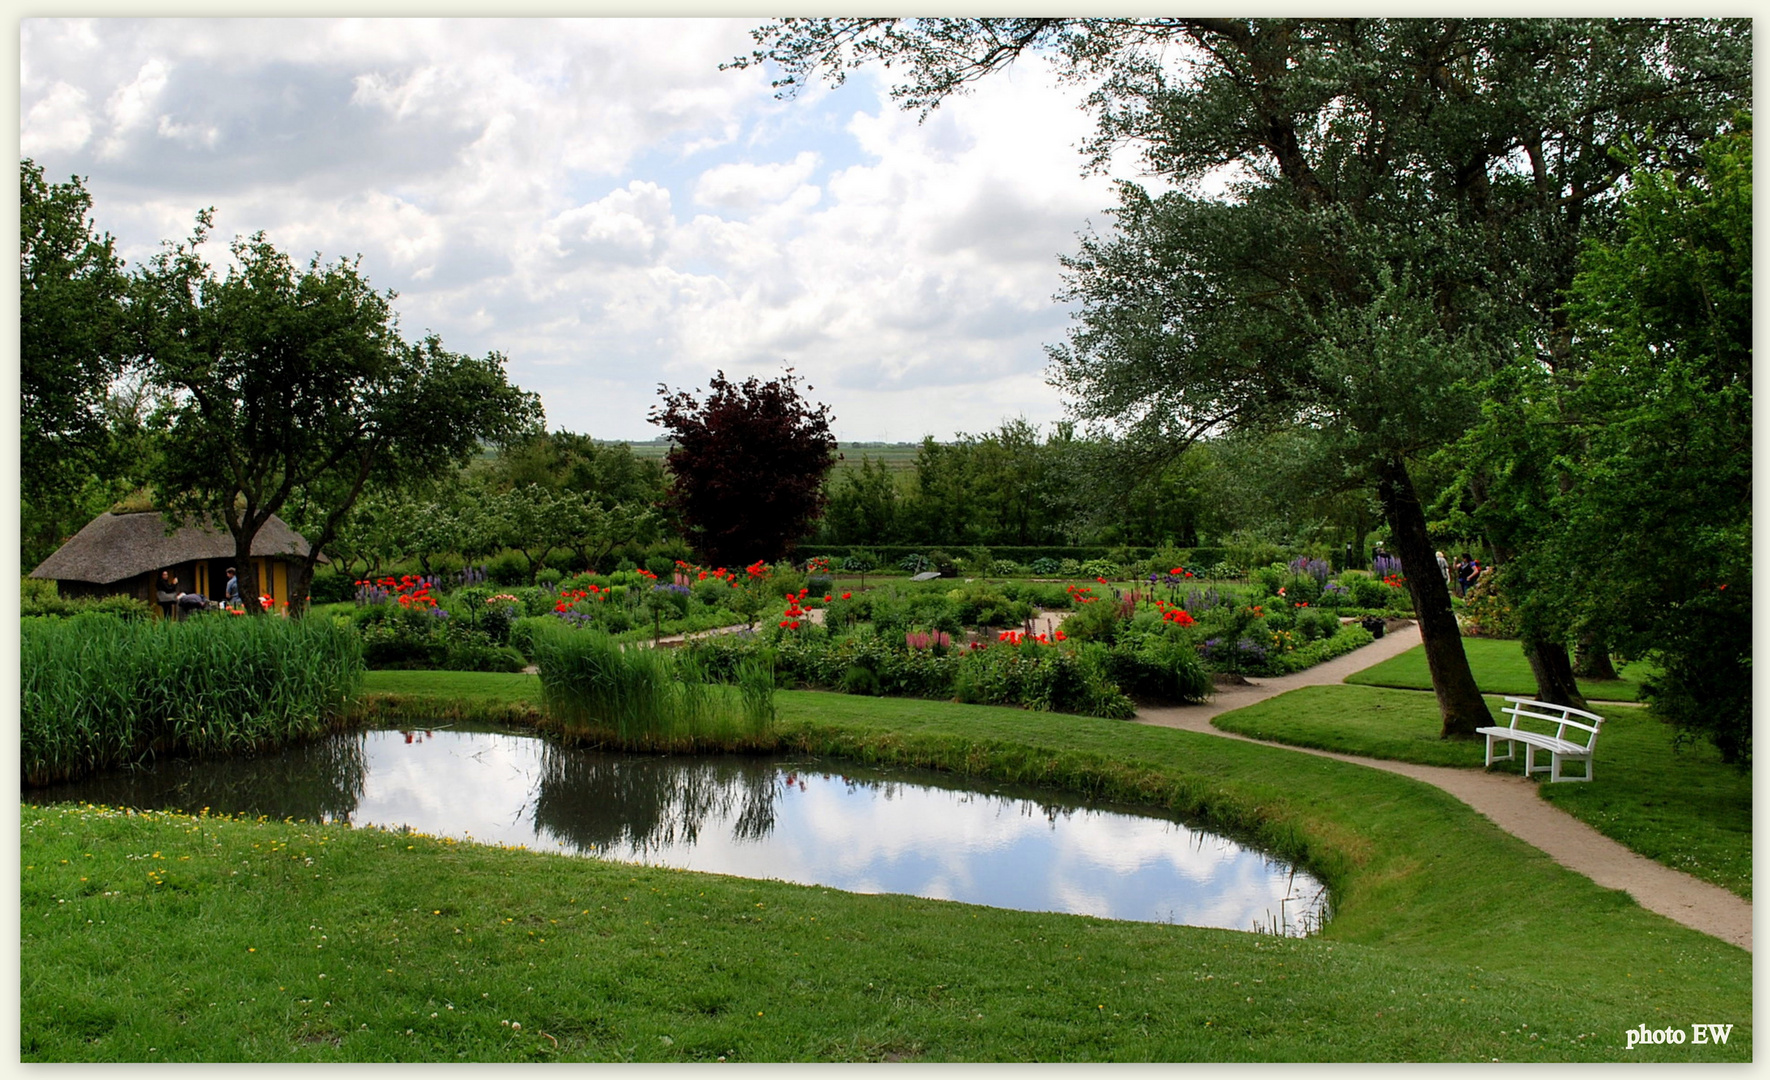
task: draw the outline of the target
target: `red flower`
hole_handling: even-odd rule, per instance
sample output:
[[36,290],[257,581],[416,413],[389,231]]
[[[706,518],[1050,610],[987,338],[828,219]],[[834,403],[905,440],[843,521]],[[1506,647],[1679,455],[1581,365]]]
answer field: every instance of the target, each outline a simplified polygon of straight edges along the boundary
[[847,600],[851,598],[851,592],[846,592],[842,594],[842,599]]

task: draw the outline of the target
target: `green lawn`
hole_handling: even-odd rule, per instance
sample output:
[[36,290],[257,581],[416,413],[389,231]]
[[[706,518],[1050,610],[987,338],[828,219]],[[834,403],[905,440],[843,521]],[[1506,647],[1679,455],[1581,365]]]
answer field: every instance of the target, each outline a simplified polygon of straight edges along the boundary
[[[1462,638],[1463,645],[1477,684],[1484,693],[1500,695],[1536,696],[1537,684],[1518,642],[1514,640],[1478,638]],[[1345,682],[1374,686],[1430,690],[1432,685],[1422,645],[1350,676]],[[1619,669],[1620,680],[1578,680],[1581,694],[1590,701],[1638,701],[1640,678],[1652,669],[1646,662],[1636,662]]]
[[[1105,799],[1163,805],[1303,860],[1333,888],[1334,916],[1321,936],[1301,941],[1226,931],[1008,911],[642,867],[339,827],[22,807],[20,1041],[24,1060],[502,1061],[507,1060],[1007,1060],[1128,1061],[1751,1060],[1751,955],[1673,923],[1560,867],[1437,789],[1360,767],[1198,734],[1097,719],[918,701],[782,691],[782,742],[797,750],[1047,784]],[[1640,1024],[1734,1023],[1728,1045],[1624,1047],[1623,1031]],[[521,705],[522,687],[485,682],[481,698]]]
[[[1539,783],[1539,794],[1609,837],[1647,857],[1726,888],[1750,900],[1752,893],[1752,776],[1722,763],[1718,753],[1706,742],[1674,749],[1671,729],[1638,706],[1614,705],[1604,708],[1592,783]],[[1256,738],[1365,756],[1445,766],[1479,768],[1483,766],[1485,739],[1465,742],[1440,740],[1441,718],[1433,694],[1418,691],[1345,685],[1301,688],[1213,719],[1215,727]],[[1522,750],[1511,763],[1497,763],[1493,768],[1522,774]],[[1510,719],[1499,714],[1502,698],[1488,698],[1497,725]]]

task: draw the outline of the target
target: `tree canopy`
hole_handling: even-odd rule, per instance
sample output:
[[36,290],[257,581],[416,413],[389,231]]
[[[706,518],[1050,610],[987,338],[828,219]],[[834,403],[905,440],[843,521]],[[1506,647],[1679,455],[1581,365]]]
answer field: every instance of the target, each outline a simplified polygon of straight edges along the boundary
[[668,430],[672,443],[666,458],[672,477],[668,501],[681,517],[689,541],[709,562],[738,567],[757,559],[773,561],[790,552],[825,508],[823,482],[836,458],[837,448],[827,404],[810,405],[799,392],[798,381],[789,367],[783,375],[765,382],[755,375],[735,384],[720,371],[709,381],[706,400],[660,385],[661,404],[653,407],[648,420]]
[[1479,418],[1475,385],[1522,347],[1555,361],[1569,350],[1559,305],[1585,239],[1608,230],[1624,165],[1612,154],[1628,136],[1652,128],[1658,161],[1688,163],[1750,88],[1750,25],[1739,20],[1179,19],[782,20],[754,31],[759,48],[740,63],[778,63],[787,93],[818,72],[837,78],[857,64],[886,63],[900,78],[893,91],[906,105],[925,109],[1032,50],[1053,58],[1065,76],[1086,83],[1099,123],[1093,161],[1128,141],[1172,190],[1157,194],[1123,183],[1112,235],[1087,238],[1067,267],[1078,324],[1067,345],[1053,349],[1054,377],[1081,422],[1124,430],[1128,448],[1174,454],[1211,432],[1307,425],[1334,448],[1338,470],[1376,492],[1412,592],[1447,736],[1468,736],[1490,716],[1470,675],[1409,464],[1459,435]]
[[[248,553],[254,536],[298,491],[322,511],[310,543],[323,550],[369,481],[424,476],[463,462],[483,441],[511,438],[539,425],[539,400],[506,382],[503,357],[493,354],[477,359],[449,352],[433,334],[413,344],[400,338],[390,295],[374,292],[353,259],[298,267],[260,233],[231,243],[233,265],[221,276],[200,254],[212,219],[204,211],[189,242],[168,244],[137,277],[136,304],[143,360],[165,399],[158,419],[166,432],[154,480],[169,519],[194,514],[222,522],[234,537],[243,593],[254,594]],[[311,557],[291,589],[298,610],[313,566]]]
[[27,539],[27,561],[43,556],[90,515],[80,494],[111,448],[111,426],[118,417],[110,405],[110,391],[133,353],[127,325],[127,276],[110,235],[99,232],[91,217],[92,198],[79,177],[53,184],[32,160],[21,161],[20,242],[20,479],[27,531],[37,534]]
[[1462,465],[1460,481],[1471,524],[1515,551],[1504,586],[1523,617],[1560,634],[1593,632],[1628,657],[1655,656],[1664,674],[1646,687],[1653,709],[1688,733],[1706,733],[1729,761],[1748,762],[1751,742],[1751,132],[1742,126],[1704,148],[1699,167],[1683,171],[1637,168],[1624,198],[1622,231],[1614,238],[1588,246],[1569,294],[1570,355],[1554,367],[1526,355],[1491,380],[1486,418],[1452,451]]

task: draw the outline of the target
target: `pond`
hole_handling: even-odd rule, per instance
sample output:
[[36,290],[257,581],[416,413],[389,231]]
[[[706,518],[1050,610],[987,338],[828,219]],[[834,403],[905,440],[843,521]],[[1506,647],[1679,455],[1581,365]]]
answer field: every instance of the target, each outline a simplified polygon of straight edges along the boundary
[[1298,935],[1318,929],[1326,914],[1326,890],[1314,877],[1245,846],[1138,807],[1104,806],[1043,789],[997,784],[932,771],[869,767],[804,757],[640,756],[563,747],[525,731],[457,726],[437,729],[350,732],[253,758],[200,762],[172,761],[24,793],[29,802],[86,801],[103,805],[343,822],[667,867],[824,886],[860,893],[899,893],[999,907]]

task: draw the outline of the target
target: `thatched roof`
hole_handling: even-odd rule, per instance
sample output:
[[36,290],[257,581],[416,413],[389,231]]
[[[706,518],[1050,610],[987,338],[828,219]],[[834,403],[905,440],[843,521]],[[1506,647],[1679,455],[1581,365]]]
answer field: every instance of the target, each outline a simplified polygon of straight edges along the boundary
[[[233,538],[224,528],[217,530],[187,524],[168,536],[164,517],[155,511],[123,514],[106,513],[93,520],[28,575],[33,578],[107,584],[193,560],[230,558],[236,553]],[[254,539],[251,554],[257,556],[302,558],[309,549],[307,541],[273,514]]]

